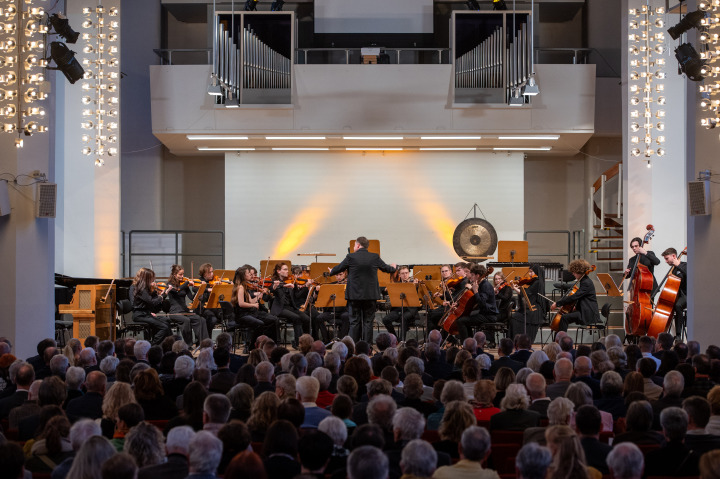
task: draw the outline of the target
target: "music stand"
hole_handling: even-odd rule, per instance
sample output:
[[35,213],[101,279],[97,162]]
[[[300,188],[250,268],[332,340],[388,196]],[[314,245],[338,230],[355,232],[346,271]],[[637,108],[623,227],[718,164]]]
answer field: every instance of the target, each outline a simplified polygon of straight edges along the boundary
[[328,272],[328,268],[333,268],[339,264],[339,263],[314,262],[309,265],[309,271],[310,277],[314,279],[316,283],[325,284],[330,282],[335,281],[334,276],[330,277],[326,277],[322,276],[322,274]]
[[200,300],[204,293],[207,287],[207,283],[204,283],[199,286],[197,293],[196,293],[190,306],[190,307],[194,312],[200,305]]
[[417,291],[416,283],[391,283],[387,285],[387,290],[391,307],[401,307],[401,319],[402,341],[405,341],[405,328],[404,307],[413,307],[418,308],[422,306]]
[[[380,241],[378,240],[371,240],[373,239],[369,240],[369,245],[367,249],[370,252],[380,255]],[[354,247],[356,240],[354,239],[349,241],[349,250],[348,252],[350,253],[354,251]]]
[[528,241],[498,241],[498,262],[513,263],[527,263],[529,255],[528,252]]
[[597,277],[599,281],[604,289],[608,297],[616,297],[623,296],[616,284],[609,273],[597,273]]
[[216,309],[220,308],[219,301],[229,301],[232,294],[233,285],[227,284],[218,284],[213,287],[208,300],[205,306],[206,309]]
[[338,340],[337,334],[336,317],[336,307],[343,307],[347,305],[345,294],[346,284],[325,284],[320,287],[315,303],[316,308],[332,308],[333,320],[332,324],[333,330],[333,341]]

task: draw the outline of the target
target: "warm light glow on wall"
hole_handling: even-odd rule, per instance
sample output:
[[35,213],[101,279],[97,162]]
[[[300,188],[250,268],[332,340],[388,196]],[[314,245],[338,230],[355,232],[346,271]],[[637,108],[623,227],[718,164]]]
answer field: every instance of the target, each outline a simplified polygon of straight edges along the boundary
[[630,153],[632,157],[640,157],[649,163],[653,157],[662,157],[665,153],[663,145],[665,141],[664,130],[665,126],[664,122],[665,112],[663,108],[665,101],[663,80],[665,76],[664,66],[666,53],[665,36],[665,8],[651,6],[650,0],[646,0],[643,4],[636,8],[629,8],[629,62],[628,75],[629,101]]
[[297,249],[304,245],[305,241],[322,226],[329,213],[330,208],[326,205],[320,206],[312,206],[301,209],[289,225],[288,225],[280,239],[277,243],[271,255],[274,258],[288,257],[299,252]]
[[453,234],[458,222],[449,213],[445,205],[445,201],[440,197],[436,188],[432,188],[428,181],[427,175],[424,175],[412,169],[407,182],[413,186],[409,190],[412,197],[412,206],[415,212],[437,237],[441,242],[450,258],[454,258],[456,254],[453,245]]

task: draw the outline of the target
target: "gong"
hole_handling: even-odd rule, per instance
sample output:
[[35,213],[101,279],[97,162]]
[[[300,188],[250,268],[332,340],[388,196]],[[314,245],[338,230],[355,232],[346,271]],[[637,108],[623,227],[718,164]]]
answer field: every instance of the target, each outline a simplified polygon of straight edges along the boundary
[[461,257],[476,257],[489,256],[493,254],[497,247],[497,233],[493,226],[486,220],[479,218],[470,218],[461,222],[456,228],[453,235],[453,246],[457,254]]

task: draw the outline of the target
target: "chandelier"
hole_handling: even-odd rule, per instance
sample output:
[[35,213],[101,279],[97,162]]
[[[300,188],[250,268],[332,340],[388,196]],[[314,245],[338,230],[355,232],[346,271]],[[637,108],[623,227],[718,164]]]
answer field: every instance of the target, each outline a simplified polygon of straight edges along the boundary
[[94,7],[83,7],[84,17],[82,39],[85,43],[82,53],[82,64],[85,70],[82,85],[83,120],[81,125],[84,131],[82,138],[84,143],[82,154],[95,157],[95,166],[102,166],[107,158],[116,157],[118,153],[119,97],[119,10],[115,7],[106,8],[101,5]]
[[665,7],[652,7],[649,0],[646,0],[644,4],[629,10],[629,66],[628,70],[630,131],[631,157],[642,157],[650,168],[650,160],[655,156],[660,157],[665,155],[664,143],[665,115],[664,106],[666,102],[663,85],[665,60],[664,55],[666,51],[664,27]]

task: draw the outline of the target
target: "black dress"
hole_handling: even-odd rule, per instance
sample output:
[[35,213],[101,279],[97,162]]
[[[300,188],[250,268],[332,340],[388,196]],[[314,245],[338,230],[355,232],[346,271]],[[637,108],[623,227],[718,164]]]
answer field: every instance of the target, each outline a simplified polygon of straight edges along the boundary
[[540,276],[531,282],[525,290],[530,304],[535,307],[535,311],[531,311],[527,307],[525,299],[521,292],[518,298],[518,311],[513,314],[511,322],[511,329],[509,337],[513,337],[517,334],[527,334],[530,338],[531,342],[534,343],[534,339],[540,326],[546,321],[546,317],[549,306],[549,301],[543,297],[545,292],[544,287],[544,279]]

